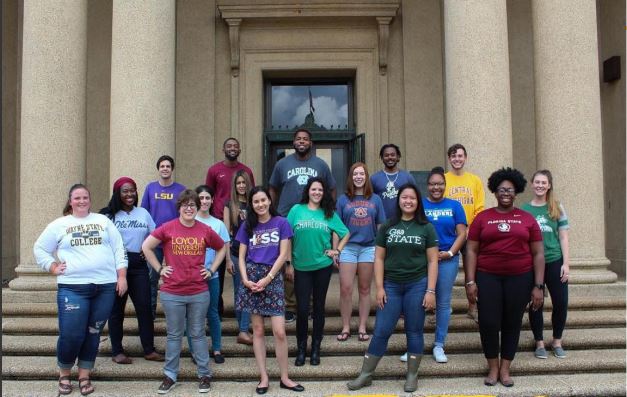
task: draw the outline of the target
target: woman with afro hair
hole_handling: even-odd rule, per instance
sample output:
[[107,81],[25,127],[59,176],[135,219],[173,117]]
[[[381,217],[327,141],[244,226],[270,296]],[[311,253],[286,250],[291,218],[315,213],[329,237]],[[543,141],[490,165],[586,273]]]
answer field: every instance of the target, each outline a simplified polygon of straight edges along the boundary
[[467,242],[467,265],[465,269],[466,292],[469,302],[478,304],[480,337],[483,349],[490,370],[484,381],[485,386],[494,386],[499,380],[503,386],[510,387],[514,385],[510,375],[510,366],[517,350],[522,320],[527,304],[531,301],[532,310],[538,310],[543,302],[544,274],[544,252],[541,229],[532,215],[514,206],[516,195],[523,192],[527,182],[520,171],[508,167],[497,170],[488,178],[488,188],[495,195],[497,206],[483,211],[475,219],[470,227]]

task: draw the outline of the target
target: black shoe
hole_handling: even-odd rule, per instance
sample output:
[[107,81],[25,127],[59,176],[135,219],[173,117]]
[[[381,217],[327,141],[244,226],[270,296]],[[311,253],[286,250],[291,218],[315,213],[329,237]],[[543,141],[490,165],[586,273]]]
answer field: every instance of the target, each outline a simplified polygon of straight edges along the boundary
[[306,340],[303,342],[298,342],[298,346],[297,355],[295,361],[295,366],[302,366],[305,364],[306,354]]
[[285,319],[285,323],[290,323],[295,321],[296,319],[296,315],[294,312],[290,311],[285,311],[284,317]]
[[319,365],[320,363],[320,347],[321,341],[315,341],[315,339],[312,343],[311,353],[310,360],[310,365],[315,366]]
[[269,388],[268,386],[262,387],[258,387],[260,386],[256,387],[256,394],[263,395],[261,394],[266,394]]
[[225,361],[224,356],[220,353],[215,353],[214,355],[213,353],[214,362],[217,364],[223,364]]
[[176,382],[170,378],[164,375],[164,379],[158,389],[158,394],[166,394],[176,386]]
[[284,384],[281,379],[280,384],[280,388],[285,389],[286,389],[297,392],[301,392],[305,390],[305,389],[302,385],[298,384],[292,387],[290,387]]

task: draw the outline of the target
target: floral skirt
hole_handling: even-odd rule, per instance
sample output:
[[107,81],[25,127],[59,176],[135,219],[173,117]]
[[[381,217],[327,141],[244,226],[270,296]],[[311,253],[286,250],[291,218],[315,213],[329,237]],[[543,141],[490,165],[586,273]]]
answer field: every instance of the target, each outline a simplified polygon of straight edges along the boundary
[[[283,273],[280,271],[262,292],[253,292],[241,283],[236,298],[236,310],[263,316],[283,316],[285,308]],[[268,265],[249,262],[246,265],[246,271],[248,280],[255,282],[267,276],[272,267]]]

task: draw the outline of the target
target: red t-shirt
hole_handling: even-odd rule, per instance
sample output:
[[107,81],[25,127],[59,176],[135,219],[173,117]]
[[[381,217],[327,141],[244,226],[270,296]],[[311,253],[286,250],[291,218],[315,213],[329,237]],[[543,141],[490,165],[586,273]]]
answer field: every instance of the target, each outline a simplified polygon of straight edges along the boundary
[[249,176],[251,180],[251,186],[255,185],[252,170],[243,164],[238,162],[235,166],[230,167],[225,165],[222,160],[208,168],[205,184],[214,188],[215,192],[213,204],[210,212],[215,217],[223,221],[223,213],[225,204],[230,200],[232,179],[234,174],[240,170],[244,170]]
[[187,227],[181,224],[178,218],[163,224],[150,234],[162,242],[166,265],[173,267],[172,271],[168,277],[162,277],[163,283],[160,289],[165,292],[177,295],[194,295],[208,290],[207,284],[200,272],[204,267],[205,253],[207,248],[218,250],[222,248],[224,244],[223,240],[208,226],[198,221],[191,227]]
[[529,272],[533,267],[533,260],[530,247],[530,242],[542,241],[541,229],[532,215],[527,212],[517,208],[507,213],[497,212],[495,208],[491,208],[478,214],[469,228],[468,240],[479,241],[479,248],[477,262],[477,270],[489,273],[503,275],[515,275]]

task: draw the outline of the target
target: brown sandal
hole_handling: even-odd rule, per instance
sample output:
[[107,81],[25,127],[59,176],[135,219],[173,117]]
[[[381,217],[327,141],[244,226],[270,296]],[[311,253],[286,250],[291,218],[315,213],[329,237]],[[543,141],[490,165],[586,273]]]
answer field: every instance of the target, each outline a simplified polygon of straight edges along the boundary
[[79,387],[81,395],[85,396],[90,394],[94,392],[96,390],[95,389],[91,383],[90,378],[82,378],[78,380],[79,382]]
[[[58,390],[59,395],[68,395],[72,393],[73,389],[72,385],[70,379],[70,375],[65,375],[67,376],[61,376],[59,377]],[[70,383],[62,383],[62,381],[67,381],[65,380],[70,381]]]
[[370,338],[370,336],[366,333],[368,332],[359,332],[358,339],[359,341],[364,342],[369,340]]

